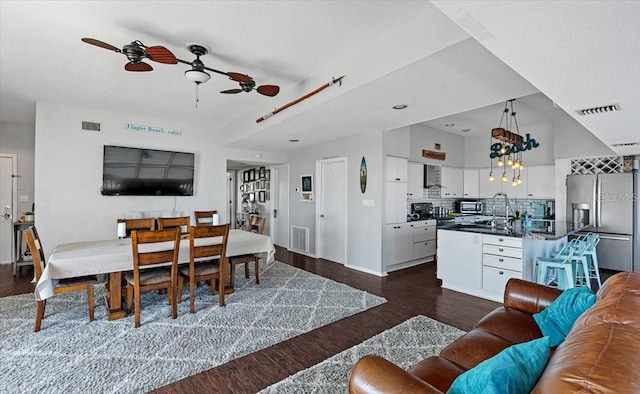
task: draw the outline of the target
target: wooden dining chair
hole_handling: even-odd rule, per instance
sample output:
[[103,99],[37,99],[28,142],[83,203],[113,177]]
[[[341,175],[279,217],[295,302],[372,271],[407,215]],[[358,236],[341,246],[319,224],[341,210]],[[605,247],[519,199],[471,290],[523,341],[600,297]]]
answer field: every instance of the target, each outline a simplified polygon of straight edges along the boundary
[[126,233],[127,237],[131,236],[131,232],[135,230],[148,230],[152,231],[155,230],[155,218],[140,218],[138,219],[117,219],[117,222],[120,223],[124,222],[126,225]]
[[217,213],[217,210],[212,210],[210,211],[194,211],[195,222],[196,226],[207,225],[212,225],[213,215]]
[[246,230],[250,232],[255,232],[261,234],[263,234],[266,224],[266,217],[260,217],[256,215],[251,215],[250,214],[248,223],[247,228]]
[[[176,227],[171,229],[152,231],[140,231],[134,230],[131,234],[133,254],[133,271],[125,274],[125,279],[127,283],[127,310],[131,311],[133,297],[135,301],[135,320],[134,325],[137,329],[140,325],[141,292],[159,289],[166,289],[168,293],[171,307],[171,315],[173,319],[177,319],[177,309],[176,296],[178,272],[178,257],[180,242],[180,229]],[[169,247],[165,243],[164,247],[151,249],[145,248],[143,253],[138,246],[149,244],[158,244],[164,242],[172,242]],[[165,265],[170,262],[170,266]]]
[[[230,266],[230,273],[231,277],[229,286],[234,287],[235,279],[235,273],[237,265],[244,264],[245,277],[249,279],[249,263],[253,262],[255,271],[256,284],[260,284],[259,271],[259,257],[254,254],[245,254],[247,255],[234,256],[229,258]],[[248,220],[247,231],[263,234],[266,223],[266,218],[253,215],[251,215]]]
[[[180,278],[178,288],[178,300],[181,301],[183,283],[185,278],[189,280],[190,298],[190,313],[195,313],[195,283],[199,281],[210,280],[211,295],[214,295],[217,287],[219,298],[219,307],[225,306],[224,294],[225,296],[224,279],[227,274],[225,269],[227,265],[226,250],[229,231],[229,224],[214,226],[213,225],[194,227],[189,227],[190,251],[190,262],[188,267],[179,267]],[[204,238],[213,238],[220,237],[219,243],[213,244],[200,244],[196,245],[196,240]],[[218,257],[213,260],[212,257]]]
[[[55,294],[77,291],[86,291],[89,313],[89,320],[94,321],[94,285],[97,281],[96,276],[85,276],[83,277],[59,279],[53,290]],[[27,244],[31,252],[34,271],[35,281],[38,282],[46,265],[45,256],[40,239],[34,226],[30,226],[25,232]],[[46,300],[40,300],[36,302],[36,317],[34,327],[34,332],[40,331],[45,312]]]
[[188,228],[190,224],[190,216],[185,216],[183,217],[160,217],[157,219],[158,229],[160,230],[174,228],[179,228],[182,234],[188,234]]

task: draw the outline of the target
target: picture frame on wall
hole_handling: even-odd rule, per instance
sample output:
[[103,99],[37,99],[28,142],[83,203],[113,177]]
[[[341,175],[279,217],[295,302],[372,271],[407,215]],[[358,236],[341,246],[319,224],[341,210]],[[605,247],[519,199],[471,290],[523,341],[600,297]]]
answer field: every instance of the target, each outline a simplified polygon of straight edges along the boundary
[[301,175],[301,193],[300,198],[301,196],[300,202],[313,202],[313,175],[309,174],[310,175]]
[[255,181],[256,177],[255,176],[255,169],[253,168],[249,170],[249,180],[247,181]]
[[258,194],[258,202],[263,203],[265,202],[265,197],[266,199],[265,192],[266,191],[259,191]]
[[270,171],[271,173],[270,169],[267,169],[265,172],[265,180],[270,181]]
[[255,193],[249,193],[249,194],[248,198],[250,202],[256,201],[255,200]]
[[254,190],[256,191],[260,190],[260,181],[255,181],[254,186]]
[[265,183],[266,183],[264,179],[262,179],[259,181],[260,185],[259,189],[263,189],[264,191],[265,187]]
[[250,181],[249,176],[250,178],[250,172],[248,170],[243,172],[243,182],[246,183]]
[[265,173],[266,169],[265,167],[260,167],[259,170],[258,175],[258,179],[264,179],[266,175]]
[[270,181],[266,181],[265,184],[265,188],[266,190],[270,190]]
[[310,175],[302,175],[301,178],[301,188],[302,192],[312,192],[313,186],[313,175],[309,174]]
[[270,201],[270,193],[271,195],[270,191],[266,191],[265,195],[266,201]]

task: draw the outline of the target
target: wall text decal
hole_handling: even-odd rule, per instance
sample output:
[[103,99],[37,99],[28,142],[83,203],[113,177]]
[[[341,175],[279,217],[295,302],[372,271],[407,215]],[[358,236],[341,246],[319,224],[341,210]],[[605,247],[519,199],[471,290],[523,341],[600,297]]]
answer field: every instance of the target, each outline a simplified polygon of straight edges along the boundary
[[531,138],[529,133],[527,133],[526,138],[521,144],[505,145],[506,151],[503,155],[500,151],[502,144],[498,142],[491,145],[491,149],[490,158],[496,158],[502,156],[507,156],[511,154],[525,151],[534,149],[540,146],[540,145],[535,139]]
[[164,134],[177,136],[181,136],[182,132],[181,130],[173,129],[167,129],[160,127],[136,124],[127,123],[125,129],[142,132],[148,132],[158,134]]

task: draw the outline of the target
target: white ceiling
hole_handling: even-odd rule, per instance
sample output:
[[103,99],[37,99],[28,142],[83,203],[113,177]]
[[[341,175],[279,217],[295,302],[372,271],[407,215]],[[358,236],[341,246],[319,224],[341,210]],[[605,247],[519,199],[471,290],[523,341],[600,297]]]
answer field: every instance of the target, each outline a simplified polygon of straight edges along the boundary
[[[280,152],[308,146],[367,131],[390,129],[427,121],[437,129],[441,121],[471,128],[470,133],[494,127],[506,99],[517,98],[518,123],[540,123],[568,114],[607,144],[640,141],[640,80],[637,69],[640,60],[635,39],[640,36],[640,2],[593,1],[589,2],[460,2],[394,1],[57,1],[0,1],[0,121],[34,123],[36,101],[54,102],[193,123],[203,130],[219,133],[221,143],[234,148]],[[273,99],[256,93],[223,95],[217,92],[237,87],[237,83],[217,74],[199,88],[200,102],[195,109],[196,87],[182,76],[189,66],[151,63],[155,70],[147,73],[125,72],[126,57],[79,41],[87,36],[120,47],[136,39],[150,46],[163,45],[181,59],[191,61],[194,57],[186,48],[188,43],[201,43],[213,49],[201,59],[207,67],[250,74],[258,84],[279,84],[281,93]],[[256,119],[312,91],[340,75],[345,75],[342,86],[334,85],[258,124]],[[620,102],[623,111],[589,117],[577,116],[576,109]],[[621,154],[640,154],[640,146],[612,149]],[[399,112],[390,108],[399,102],[410,106]],[[291,138],[301,139],[297,144],[287,142]]]

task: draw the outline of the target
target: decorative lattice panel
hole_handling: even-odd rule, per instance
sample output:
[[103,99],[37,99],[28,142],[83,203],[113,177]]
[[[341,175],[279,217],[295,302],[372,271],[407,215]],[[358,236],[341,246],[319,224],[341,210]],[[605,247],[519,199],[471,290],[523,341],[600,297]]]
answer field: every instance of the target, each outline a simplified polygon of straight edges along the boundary
[[605,157],[581,158],[571,160],[571,175],[578,175],[599,174],[603,173],[607,174],[616,173],[623,173],[623,157],[617,156],[607,156]]

